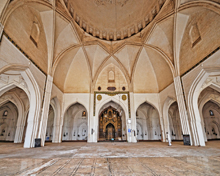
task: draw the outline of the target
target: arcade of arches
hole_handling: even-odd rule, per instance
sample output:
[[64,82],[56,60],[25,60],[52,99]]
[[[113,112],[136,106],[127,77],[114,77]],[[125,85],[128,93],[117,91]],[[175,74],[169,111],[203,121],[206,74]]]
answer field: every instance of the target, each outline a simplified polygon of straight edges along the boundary
[[220,0],[208,0],[200,2],[193,0],[148,0],[138,3],[133,0],[114,0],[110,1],[84,0],[1,0],[0,7],[0,141],[12,141],[16,143],[22,143],[25,148],[35,147],[36,139],[41,139],[41,147],[48,144],[44,142],[60,143],[66,141],[85,141],[95,143],[101,141],[122,141],[132,143],[143,141],[180,141],[184,144],[198,146],[205,146],[209,140],[220,139],[220,15]]

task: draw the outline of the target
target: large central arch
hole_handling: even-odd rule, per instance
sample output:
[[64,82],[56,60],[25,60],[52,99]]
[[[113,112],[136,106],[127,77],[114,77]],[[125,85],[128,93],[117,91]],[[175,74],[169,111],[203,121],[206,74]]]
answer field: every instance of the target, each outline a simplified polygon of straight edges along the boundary
[[[112,100],[110,100],[110,101],[106,103],[99,109],[98,118],[98,130],[97,137],[98,141],[106,141],[110,140],[119,141],[126,141],[127,139],[127,134],[126,117],[127,115],[123,107],[114,101]],[[114,128],[114,130],[111,135],[112,136],[110,139],[109,131],[111,131],[111,129],[110,127]]]
[[124,139],[125,138],[125,134],[122,135],[122,117],[123,115],[121,110],[119,109],[114,108],[110,105],[102,111],[99,115],[99,141],[109,141],[107,140],[121,141],[123,136]]

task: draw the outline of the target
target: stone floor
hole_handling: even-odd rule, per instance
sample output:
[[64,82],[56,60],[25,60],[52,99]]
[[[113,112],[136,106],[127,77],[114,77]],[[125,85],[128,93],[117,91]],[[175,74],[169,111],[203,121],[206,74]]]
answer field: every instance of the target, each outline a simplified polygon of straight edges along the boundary
[[181,142],[173,142],[172,146],[167,146],[167,143],[155,142],[142,142],[134,144],[126,143],[97,143],[67,142],[59,144],[46,143],[46,147],[27,149],[23,149],[22,144],[4,143],[0,143],[0,176],[13,175],[33,175],[31,176],[38,175],[46,176],[57,175],[114,175],[166,175],[190,175],[220,175],[220,141],[212,141],[207,143],[206,147],[183,146]]

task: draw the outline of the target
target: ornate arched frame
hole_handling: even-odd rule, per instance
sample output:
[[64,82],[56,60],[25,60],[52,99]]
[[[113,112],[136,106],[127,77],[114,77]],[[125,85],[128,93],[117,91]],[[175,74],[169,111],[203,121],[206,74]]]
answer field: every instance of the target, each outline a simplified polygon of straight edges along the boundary
[[[145,102],[142,102],[137,106],[135,110],[135,115],[138,109],[142,104],[146,103],[153,107],[157,112],[159,116],[160,129],[161,133],[161,139],[163,142],[164,138],[164,134],[163,136],[164,130],[164,124],[162,116],[159,110],[158,109],[156,104],[151,103],[147,101],[143,101]],[[135,119],[136,121],[136,118]]]
[[99,115],[101,114],[102,108],[103,107],[107,104],[111,102],[112,102],[120,106],[120,108],[125,112],[123,112],[125,116],[125,121],[126,125],[125,123],[126,130],[125,128],[126,134],[127,138],[128,137],[128,133],[127,129],[128,129],[127,123],[126,123],[129,118],[128,108],[122,103],[120,104],[118,104],[118,99],[114,98],[116,97],[111,97],[110,95],[110,97],[100,103],[99,106],[96,107],[96,112],[97,112],[95,116],[95,123],[94,121],[95,127],[95,132],[98,134],[94,135],[93,136],[94,143],[95,141],[96,143],[99,137]]
[[[61,143],[62,141],[62,134],[64,121],[65,115],[68,109],[72,106],[73,106],[78,103],[78,104],[82,105],[85,109],[86,110],[87,118],[88,128],[89,128],[89,121],[88,114],[89,116],[88,111],[85,105],[80,101],[76,101],[72,103],[67,106],[63,112],[62,116],[61,117],[61,125],[62,123],[59,135],[59,139]],[[88,133],[89,133],[89,129],[88,129]]]
[[38,127],[38,122],[40,113],[41,101],[41,96],[39,87],[32,73],[29,68],[23,66],[17,65],[9,65],[0,69],[0,75],[7,71],[12,70],[20,71],[19,72],[20,74],[24,80],[27,86],[27,88],[20,84],[16,82],[15,81],[4,86],[0,88],[0,96],[6,92],[16,87],[18,87],[25,91],[28,97],[30,105],[29,113],[28,118],[28,122],[26,135],[24,144],[24,148],[30,148],[34,147],[35,143],[35,138],[37,137]]
[[[111,105],[107,107],[102,110],[99,114],[99,120],[102,113],[103,114],[105,110],[109,109],[109,108]],[[112,107],[114,110],[118,112],[118,110],[116,108]],[[103,128],[104,129],[106,129],[106,126],[110,123],[106,124],[105,125]],[[111,124],[114,126],[112,123]],[[99,129],[98,132],[99,133]],[[99,134],[97,135],[99,136]],[[122,120],[122,119],[121,118],[121,120]]]
[[175,99],[171,97],[167,97],[167,98],[164,103],[163,108],[163,121],[164,129],[162,134],[163,136],[163,142],[167,142],[166,137],[167,136],[166,134],[168,131],[168,134],[170,137],[171,140],[170,128],[169,119],[169,109],[171,105],[175,102],[176,102],[176,99]]
[[205,146],[205,139],[203,130],[201,122],[201,118],[202,119],[200,115],[198,103],[198,99],[201,92],[206,88],[210,86],[219,88],[217,85],[210,82],[204,86],[203,85],[206,80],[209,76],[213,76],[220,75],[220,68],[216,67],[218,68],[206,68],[208,69],[203,68],[195,79],[191,85],[188,95],[187,100],[188,105],[189,119],[191,127],[192,139],[193,144],[196,146],[200,145],[201,146]]
[[24,105],[22,101],[17,94],[13,93],[9,93],[7,94],[3,94],[3,95],[0,99],[0,106],[1,106],[7,103],[7,102],[11,102],[17,107],[18,111],[18,115],[16,127],[16,131],[14,141],[14,143],[21,143],[22,141],[23,134],[24,130],[25,123],[26,121],[26,117],[24,111],[25,110]]

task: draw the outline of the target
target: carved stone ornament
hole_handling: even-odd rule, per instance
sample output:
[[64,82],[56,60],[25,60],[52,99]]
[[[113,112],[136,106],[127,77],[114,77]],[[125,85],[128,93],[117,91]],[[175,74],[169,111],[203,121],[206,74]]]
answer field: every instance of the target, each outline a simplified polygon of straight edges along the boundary
[[122,95],[122,100],[126,101],[127,100],[127,96],[126,95]]
[[[65,3],[70,15],[81,28],[92,36],[104,40],[113,41],[122,40],[126,38],[136,34],[140,32],[153,20],[163,7],[166,1],[167,0],[146,0],[141,4],[136,4],[131,0],[91,0],[92,2],[88,3],[89,0],[66,0],[67,3]],[[194,33],[197,38],[196,30],[193,30],[193,41],[194,39]],[[129,13],[132,15],[131,19],[136,19],[131,21],[127,16],[130,16]],[[120,14],[120,18],[116,18],[118,13]],[[102,17],[99,15],[103,13]],[[86,13],[83,12],[85,9]]]
[[111,4],[113,3],[113,0],[94,0],[95,4],[98,6],[102,5]]
[[97,98],[98,101],[101,101],[102,100],[102,96],[100,95],[98,95]]

